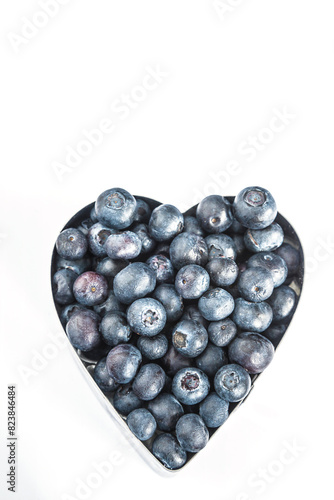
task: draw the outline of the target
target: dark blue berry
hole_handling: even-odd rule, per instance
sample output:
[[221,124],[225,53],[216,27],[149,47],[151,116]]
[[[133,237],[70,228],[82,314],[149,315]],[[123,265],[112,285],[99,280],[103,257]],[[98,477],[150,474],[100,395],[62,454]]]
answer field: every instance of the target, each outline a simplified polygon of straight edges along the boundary
[[275,288],[283,284],[287,277],[288,271],[287,265],[283,259],[278,255],[274,253],[270,252],[261,252],[254,255],[248,260],[247,265],[248,268],[261,267],[267,269],[271,273],[273,280]]
[[135,393],[141,400],[148,401],[154,399],[161,392],[164,387],[165,383],[165,373],[163,369],[158,365],[153,363],[149,363],[142,366],[140,369],[133,382],[133,389]]
[[153,291],[156,285],[156,278],[155,274],[149,266],[141,262],[136,262],[129,265],[122,270],[115,276],[113,286],[116,298],[121,302],[126,304],[130,304],[137,299],[144,297]]
[[233,221],[232,209],[228,200],[220,195],[210,195],[202,200],[197,206],[196,215],[198,222],[204,230],[209,233],[222,233],[230,227]]
[[272,309],[270,305],[266,302],[255,303],[247,301],[239,297],[235,302],[235,307],[233,315],[233,320],[238,327],[242,329],[247,331],[251,331],[260,333],[267,329],[270,325],[272,321],[273,315]]
[[127,384],[133,380],[142,361],[142,356],[139,350],[131,344],[119,344],[109,352],[106,363],[108,372],[119,384]]
[[179,270],[176,276],[175,281],[175,287],[178,293],[185,299],[197,299],[203,295],[208,289],[210,285],[210,278],[208,272],[202,267],[194,264],[190,264],[183,267]]
[[56,241],[56,245],[57,253],[64,259],[75,260],[82,259],[85,255],[87,251],[88,247],[87,238],[82,232],[77,229],[73,228],[69,228],[62,231],[59,235]]
[[195,216],[184,216],[184,232],[195,234],[195,235],[203,237],[204,236],[204,232]]
[[166,312],[168,322],[178,321],[182,315],[184,306],[183,305],[183,300],[182,296],[178,293],[173,285],[164,283],[157,287],[153,293],[153,297],[157,300],[163,305]]
[[156,279],[158,284],[165,283],[170,283],[174,282],[174,269],[170,260],[166,256],[159,254],[161,255],[154,255],[149,258],[145,263],[154,271],[156,275]]
[[239,270],[237,265],[233,259],[227,258],[216,258],[209,261],[206,267],[207,272],[208,272],[212,282],[217,286],[222,287],[228,286],[233,284],[237,280]]
[[214,378],[214,387],[219,397],[229,402],[239,402],[247,396],[251,388],[251,378],[245,369],[237,364],[228,364],[219,369]]
[[136,258],[140,254],[142,247],[142,243],[138,236],[134,232],[130,231],[125,231],[123,232],[116,232],[110,235],[106,241],[104,248],[109,258],[113,259],[130,260]]
[[151,210],[149,206],[145,201],[141,199],[136,197],[136,207],[134,219],[134,222],[141,222],[146,223],[148,222],[151,215]]
[[208,335],[206,329],[198,322],[191,320],[182,320],[181,322],[177,323],[172,332],[172,341],[176,350],[186,357],[194,358],[203,352],[207,345],[208,341]]
[[150,298],[137,299],[127,310],[127,320],[132,330],[136,333],[144,336],[153,337],[162,331],[165,326],[167,318],[166,312],[161,303],[154,299]]
[[274,252],[278,255],[285,261],[288,268],[288,277],[295,275],[297,273],[300,263],[300,253],[291,245],[287,243],[284,243]]
[[149,411],[152,413],[156,420],[158,428],[162,431],[169,432],[174,430],[177,422],[184,413],[183,407],[180,403],[172,394],[166,393],[161,393],[154,400],[149,401],[148,406]]
[[216,346],[212,344],[208,344],[205,350],[196,359],[196,366],[204,372],[210,377],[214,376],[218,370],[228,362],[227,355],[221,347]]
[[85,309],[76,312],[71,315],[66,326],[66,332],[71,343],[74,347],[84,352],[92,350],[99,345],[101,338],[99,331],[100,318],[96,312]]
[[272,361],[274,354],[274,346],[268,339],[258,333],[248,332],[242,332],[231,342],[228,348],[228,354],[230,361],[238,364],[245,368],[249,373],[254,374],[262,372],[270,363]]
[[149,233],[148,225],[141,223],[132,227],[132,231],[137,235],[141,242],[141,254],[146,254],[151,252],[155,249],[156,245],[156,242]]
[[131,411],[127,418],[127,423],[129,427],[132,432],[138,439],[142,441],[146,441],[151,438],[154,434],[157,426],[156,422],[152,414],[146,409],[142,408]]
[[251,229],[262,229],[270,225],[276,217],[277,213],[276,203],[270,192],[260,187],[249,187],[242,190],[236,197],[234,201],[233,207],[235,218],[244,226]]
[[198,305],[200,313],[209,321],[217,321],[223,319],[227,317],[233,312],[234,306],[234,299],[228,292],[221,288],[215,288],[208,291],[199,299]]
[[246,300],[254,302],[261,302],[266,300],[270,297],[273,292],[274,288],[274,283],[271,272],[266,269],[262,267],[256,267],[252,268],[249,268],[244,271],[240,275],[238,282],[238,289],[241,296]]
[[114,233],[114,230],[113,230],[98,222],[89,229],[87,237],[89,248],[92,254],[98,257],[104,257],[107,255],[105,247],[105,244],[110,235]]
[[113,392],[117,389],[119,385],[109,374],[106,367],[106,358],[104,357],[96,364],[94,369],[93,376],[94,380],[101,390],[105,392]]
[[284,238],[284,234],[280,224],[274,223],[269,226],[263,229],[256,230],[254,229],[248,229],[244,236],[244,241],[246,246],[249,251],[254,252],[269,252],[275,250],[280,247],[283,242]]
[[108,283],[105,277],[99,274],[92,271],[87,271],[79,276],[74,283],[73,287],[73,291],[76,301],[85,306],[92,306],[97,305],[103,303],[107,299],[108,295]]
[[106,344],[111,346],[115,346],[119,344],[123,344],[129,341],[131,336],[131,332],[130,327],[127,322],[125,313],[120,312],[109,312],[103,316],[100,326],[100,331],[104,340]]
[[121,385],[115,392],[113,400],[113,404],[116,410],[123,415],[126,416],[134,410],[142,407],[142,402],[135,394],[131,385],[127,384],[128,385]]
[[207,329],[210,341],[217,346],[223,347],[229,344],[232,339],[236,336],[237,332],[237,328],[235,323],[231,319],[227,318],[222,320],[210,323]]
[[199,414],[203,420],[206,426],[210,428],[217,428],[223,424],[227,419],[229,415],[229,402],[221,398],[214,392],[212,392],[200,403]]
[[233,240],[230,236],[223,234],[211,234],[204,239],[207,245],[208,251],[208,259],[210,260],[218,258],[229,258],[235,260],[237,256],[237,252],[235,244]]
[[163,465],[169,469],[174,470],[181,468],[185,464],[187,460],[187,455],[186,451],[182,449],[177,440],[173,435],[166,433],[162,433],[156,437],[153,443],[152,448],[152,453]]
[[281,286],[275,289],[272,295],[268,301],[272,308],[273,312],[273,322],[285,321],[290,318],[294,310],[296,303],[297,297],[295,291],[291,288],[282,284]]
[[102,317],[111,312],[124,312],[125,308],[124,304],[121,303],[115,296],[114,292],[111,290],[107,298],[104,302],[93,307],[94,311],[96,312]]
[[139,349],[143,356],[150,360],[160,359],[167,353],[168,349],[168,340],[166,336],[162,334],[159,334],[153,337],[149,337],[139,336],[137,342],[137,348]]
[[134,219],[136,211],[136,201],[134,197],[124,189],[118,188],[114,188],[104,191],[98,198],[95,205],[95,209],[98,220],[109,227],[115,229],[124,229],[130,226]]
[[209,380],[206,374],[197,368],[189,367],[191,368],[184,368],[178,371],[173,378],[172,387],[172,391],[175,397],[182,403],[189,405],[200,403],[208,395],[210,388]]
[[92,263],[90,258],[86,256],[81,259],[76,260],[72,260],[64,259],[59,256],[58,256],[56,264],[57,266],[57,271],[61,269],[69,269],[76,273],[78,275],[82,274],[82,273],[91,269]]
[[199,415],[190,413],[182,416],[178,421],[176,425],[176,436],[180,444],[183,449],[189,452],[196,453],[205,447],[208,442],[209,438],[209,433],[207,428],[203,420]]
[[159,206],[153,210],[149,223],[149,230],[152,237],[157,241],[167,241],[173,238],[183,230],[184,224],[184,219],[182,214],[176,207],[172,205],[165,204]]
[[170,376],[174,376],[179,370],[183,368],[187,368],[191,367],[192,360],[183,356],[175,349],[172,344],[166,354],[163,358],[163,365],[167,374]]
[[78,276],[75,272],[69,269],[61,269],[54,274],[52,280],[52,287],[54,299],[58,304],[64,305],[73,303],[75,301],[73,291],[73,287],[74,283]]
[[206,243],[202,237],[189,233],[182,233],[171,241],[169,255],[170,253],[170,258],[173,265],[176,269],[180,269],[186,265],[191,264],[196,264],[204,267],[208,260],[208,251]]

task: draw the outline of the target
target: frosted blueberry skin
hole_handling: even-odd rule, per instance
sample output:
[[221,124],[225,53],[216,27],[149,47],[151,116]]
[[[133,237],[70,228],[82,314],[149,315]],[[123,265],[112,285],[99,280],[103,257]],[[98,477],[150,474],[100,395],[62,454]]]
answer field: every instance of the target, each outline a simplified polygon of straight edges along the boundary
[[170,283],[174,282],[174,269],[172,264],[170,260],[166,256],[162,255],[152,255],[145,263],[153,270],[156,275],[156,279],[158,284],[165,283]]
[[121,302],[129,305],[137,299],[144,297],[155,289],[156,283],[156,278],[155,273],[151,270],[149,266],[141,262],[136,262],[131,264],[130,264],[122,270],[115,276],[113,284],[114,292],[117,299]]
[[209,438],[209,432],[203,420],[199,415],[190,413],[182,416],[178,421],[176,425],[176,436],[180,444],[183,449],[189,452],[196,453],[205,447],[208,442]]
[[104,392],[113,392],[120,386],[109,374],[106,367],[106,358],[102,358],[95,366],[93,374],[93,378],[100,389]]
[[[242,400],[247,396],[251,388],[251,380],[250,376],[244,368],[238,364],[229,364],[222,367],[216,374],[214,380],[214,385],[217,395],[226,401],[234,403]],[[249,357],[251,353],[247,353]]]
[[184,219],[182,214],[175,206],[167,204],[163,204],[154,209],[151,215],[149,222],[149,231],[154,240],[160,242],[165,241],[169,241],[177,235],[183,230],[184,226]]
[[126,384],[132,381],[134,378],[142,361],[142,356],[139,350],[131,344],[119,344],[110,351],[107,357],[106,364],[109,375],[113,377],[119,384]]
[[235,302],[235,309],[232,318],[234,322],[240,329],[261,333],[265,331],[270,325],[273,319],[273,312],[271,306],[266,302],[255,303],[247,301],[239,297]]
[[132,232],[135,233],[140,240],[141,242],[141,253],[142,255],[153,252],[155,248],[157,243],[156,242],[151,236],[149,233],[148,225],[141,223],[133,226],[132,227]]
[[66,324],[74,313],[81,310],[85,310],[84,306],[81,305],[76,303],[72,303],[63,307],[60,313],[60,319],[63,326],[66,326]]
[[96,272],[106,277],[109,283],[113,283],[114,277],[130,263],[126,260],[114,259],[110,259],[109,257],[105,257],[96,264],[95,269]]
[[100,326],[100,331],[105,343],[113,347],[117,345],[126,343],[130,340],[131,336],[131,332],[130,327],[127,322],[125,313],[120,312],[108,312],[102,319]]
[[233,312],[234,308],[234,299],[228,292],[221,288],[215,288],[208,291],[202,295],[198,302],[198,306],[199,310],[203,317],[209,321],[218,321],[227,317]]
[[173,345],[171,345],[166,354],[162,359],[162,363],[167,374],[168,375],[173,377],[180,369],[185,368],[191,368],[192,360],[183,356],[175,349]]
[[191,367],[189,368],[184,368],[178,371],[175,375],[172,382],[172,391],[177,400],[182,403],[188,405],[193,405],[201,402],[208,395],[210,388],[210,383],[206,374],[198,368]]
[[134,222],[144,223],[148,222],[151,215],[151,210],[148,204],[143,200],[139,198],[135,197],[136,201],[136,207],[135,211]]
[[92,271],[87,271],[79,276],[75,281],[73,287],[73,291],[76,301],[85,306],[94,306],[103,303],[107,299],[108,295],[108,283],[105,277],[99,274]]
[[130,231],[125,231],[119,233],[117,232],[110,235],[107,239],[105,243],[104,248],[109,258],[118,260],[119,259],[124,260],[133,259],[139,256],[142,248],[142,243],[138,236],[134,232]]
[[166,433],[162,433],[156,437],[152,445],[152,453],[163,465],[169,469],[174,470],[181,468],[185,464],[187,460],[187,455],[186,451],[182,449],[177,440],[173,435]]
[[196,217],[201,227],[208,233],[222,233],[230,227],[233,221],[232,209],[228,200],[220,195],[210,195],[202,200],[198,205],[196,211]]
[[146,441],[151,438],[154,434],[156,430],[157,425],[155,420],[152,414],[146,409],[142,408],[131,411],[127,418],[127,423],[131,431],[138,439],[142,441]]
[[175,289],[174,285],[164,283],[156,288],[153,294],[154,299],[158,300],[163,306],[166,312],[168,322],[178,321],[182,315],[184,307],[183,303],[183,299],[181,295]]
[[283,324],[272,324],[268,329],[263,332],[263,335],[270,340],[273,344],[275,349],[282,339],[287,329],[287,326]]
[[177,236],[171,243],[169,251],[171,261],[174,267],[178,270],[189,264],[195,264],[204,267],[208,260],[208,251],[206,242],[203,238],[194,234],[184,232]]
[[232,238],[225,234],[212,234],[204,238],[208,248],[208,257],[209,261],[213,259],[224,257],[225,258],[229,258],[235,260],[237,256],[237,250],[234,242]]
[[185,299],[197,299],[202,296],[203,293],[207,291],[210,285],[210,278],[208,272],[202,267],[194,264],[190,264],[183,267],[179,270],[176,276],[175,281],[175,287],[177,292]]
[[236,363],[241,366],[251,374],[255,374],[260,373],[265,370],[272,360],[274,355],[274,346],[268,339],[258,333],[250,332],[242,332],[231,342],[228,348],[228,355],[231,362]]
[[113,291],[111,289],[107,298],[104,302],[93,307],[94,311],[98,313],[101,317],[104,317],[107,313],[116,312],[124,312],[125,308],[124,304],[121,303],[115,296]]
[[222,320],[210,323],[207,329],[210,341],[215,345],[219,347],[223,347],[229,344],[234,337],[236,336],[237,332],[237,325],[229,318],[227,318]]
[[285,321],[290,318],[294,310],[296,303],[297,297],[295,291],[291,288],[282,284],[281,286],[275,289],[272,295],[268,301],[272,308],[273,312],[273,322]]
[[98,221],[113,229],[124,229],[130,226],[134,220],[136,211],[136,200],[130,193],[123,189],[119,188],[114,188],[105,191],[99,196],[95,204],[95,209]]
[[201,402],[199,410],[199,414],[203,420],[206,426],[210,428],[217,428],[221,426],[227,419],[229,415],[229,402],[221,398],[214,392],[212,392]]
[[86,236],[88,235],[88,232],[89,230],[94,224],[93,220],[90,218],[86,218],[88,219],[84,219],[77,228],[80,232]]
[[69,319],[66,326],[66,332],[71,343],[74,347],[84,352],[90,351],[99,345],[101,340],[99,329],[100,317],[93,311],[85,309],[84,310],[80,310],[72,314]]
[[75,260],[82,259],[85,255],[88,249],[88,245],[86,236],[82,232],[77,229],[73,228],[69,228],[62,231],[58,236],[56,242],[56,248],[58,255],[64,259]]
[[76,260],[72,260],[64,259],[59,256],[58,255],[56,263],[56,267],[57,271],[63,269],[69,269],[76,273],[78,275],[79,275],[88,270],[91,269],[92,263],[90,258],[86,256],[81,259]]
[[269,226],[265,228],[260,230],[248,229],[244,236],[245,247],[252,252],[267,252],[274,251],[282,245],[284,238],[284,234],[280,224],[274,223]]
[[254,255],[249,259],[247,263],[247,267],[250,268],[260,267],[266,269],[271,273],[273,280],[275,288],[283,284],[287,277],[288,272],[288,268],[285,262],[280,256],[275,254],[271,252],[261,252]]
[[239,271],[238,266],[235,261],[230,258],[216,258],[209,261],[206,267],[206,271],[208,272],[212,282],[219,287],[223,287],[231,285],[235,282],[238,276]]
[[115,231],[98,222],[89,229],[87,237],[89,249],[92,254],[98,257],[104,257],[107,255],[105,247],[105,244],[110,235]]
[[166,379],[165,371],[158,365],[154,363],[149,363],[142,366],[139,371],[134,380],[132,385],[135,393],[141,400],[148,401],[153,399],[157,397],[164,387]]
[[288,268],[288,276],[290,277],[296,274],[298,270],[300,263],[300,255],[298,251],[288,243],[284,243],[274,252],[278,255],[284,260]]
[[137,348],[139,349],[143,356],[150,360],[154,360],[162,358],[167,353],[169,344],[168,345],[168,340],[166,336],[162,334],[159,334],[153,337],[149,337],[139,336],[137,342]]
[[177,351],[185,357],[194,358],[203,352],[208,343],[208,335],[206,329],[198,322],[191,320],[183,320],[175,325],[172,332],[172,339],[173,345]]
[[277,213],[277,209],[275,201],[273,197],[269,191],[260,187],[254,186],[243,189],[235,198],[233,205],[234,216],[244,227],[251,229],[263,229],[269,226],[275,220]]
[[155,336],[162,331],[166,324],[167,318],[166,311],[160,302],[151,298],[136,299],[127,310],[127,320],[130,326],[131,330],[140,335],[151,337]]
[[217,371],[223,366],[228,363],[228,359],[226,354],[222,348],[209,343],[203,353],[198,356],[195,361],[197,367],[200,369],[210,377],[214,377]]
[[272,295],[274,288],[274,282],[270,271],[262,267],[252,267],[247,269],[242,273],[240,275],[238,282],[238,289],[241,296],[243,299],[254,302],[261,302],[266,300]]
[[70,304],[75,302],[73,291],[73,287],[74,283],[78,276],[75,272],[69,269],[61,269],[54,274],[52,280],[52,287],[54,299],[58,304],[63,305]]
[[153,414],[157,423],[158,429],[165,432],[170,432],[174,430],[177,422],[184,413],[184,409],[180,403],[172,394],[168,393],[161,393],[154,400],[149,401],[148,406],[149,411]]
[[184,312],[181,318],[181,320],[193,320],[197,321],[202,324],[206,329],[208,325],[208,321],[202,316],[197,306],[193,305],[187,305],[184,310]]
[[113,400],[113,404],[116,410],[122,415],[127,416],[131,412],[136,409],[141,408],[143,403],[135,394],[131,385],[127,384],[128,385],[121,385],[116,391]]
[[191,233],[201,237],[204,237],[204,232],[195,216],[184,216],[184,232]]

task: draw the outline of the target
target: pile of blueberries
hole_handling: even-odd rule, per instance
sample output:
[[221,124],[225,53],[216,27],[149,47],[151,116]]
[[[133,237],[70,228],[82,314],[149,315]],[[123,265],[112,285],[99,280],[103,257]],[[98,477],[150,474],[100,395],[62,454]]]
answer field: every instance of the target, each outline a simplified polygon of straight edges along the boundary
[[227,420],[229,414],[249,393],[254,377],[268,366],[294,312],[298,297],[291,285],[300,265],[300,252],[285,241],[282,227],[275,221],[277,214],[276,204],[270,192],[260,187],[248,187],[239,193],[232,204],[221,195],[208,196],[200,202],[194,215],[183,215],[174,205],[162,204],[152,210],[147,202],[120,188],[109,189],[99,196],[88,219],[82,220],[79,226],[64,229],[56,240],[56,270],[52,278],[54,299],[69,340],[79,353],[96,360],[93,373],[94,380],[126,421],[130,429],[168,469],[178,469],[186,463],[187,459],[206,445],[211,434]]

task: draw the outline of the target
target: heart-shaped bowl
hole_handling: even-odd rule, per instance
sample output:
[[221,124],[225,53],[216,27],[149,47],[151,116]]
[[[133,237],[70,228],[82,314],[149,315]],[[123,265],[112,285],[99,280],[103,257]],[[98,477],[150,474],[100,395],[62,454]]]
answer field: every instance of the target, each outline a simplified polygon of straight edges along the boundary
[[[126,438],[130,443],[139,453],[157,472],[171,474],[179,471],[189,464],[195,454],[188,452],[188,459],[185,465],[179,469],[173,470],[166,467],[154,456],[150,450],[154,437],[144,443],[134,436],[126,424],[126,418],[121,416],[112,405],[112,395],[106,394],[98,387],[93,378],[93,372],[96,364],[102,356],[98,351],[93,354],[83,352],[73,347],[69,340],[69,346],[83,376],[89,384],[95,395],[117,423]],[[290,223],[278,212],[275,220],[282,228],[284,232],[284,243],[288,243],[296,249],[299,253],[300,261],[298,269],[292,280],[289,278],[287,284],[296,292],[297,298],[294,312],[289,321],[285,332],[281,339],[276,342],[275,348],[277,349],[287,332],[299,302],[303,285],[304,277],[304,256],[301,243],[296,232]],[[61,230],[73,227],[78,227],[84,220],[89,219],[91,211],[95,204],[95,201],[82,209],[73,216]],[[241,401],[237,403],[230,403],[229,410],[229,418],[248,397],[261,373],[259,374],[251,375],[251,389],[247,396]],[[57,254],[56,247],[54,247],[51,264],[51,280],[57,269]],[[146,202],[152,210],[162,203],[142,196],[135,196]],[[197,204],[184,213],[183,215],[195,216]],[[61,306],[54,301],[55,308],[60,319]],[[222,426],[215,429],[209,429],[210,439]],[[231,203],[235,200],[233,195],[224,197]]]

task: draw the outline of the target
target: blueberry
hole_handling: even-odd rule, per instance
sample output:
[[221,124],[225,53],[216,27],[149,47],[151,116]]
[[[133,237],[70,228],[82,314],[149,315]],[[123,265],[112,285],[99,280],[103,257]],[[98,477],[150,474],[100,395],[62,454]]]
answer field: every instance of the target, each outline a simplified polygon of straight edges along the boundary
[[184,310],[184,314],[182,315],[181,320],[193,320],[197,321],[203,325],[206,329],[208,322],[202,315],[199,310],[197,306],[193,305],[187,305]]
[[223,287],[231,285],[236,281],[239,272],[238,267],[234,260],[227,258],[216,258],[209,261],[206,267],[206,269],[213,283],[219,287]]
[[248,332],[242,332],[231,342],[228,348],[228,353],[230,361],[240,365],[251,374],[260,373],[269,365],[273,358],[274,354],[274,346],[268,339],[258,333]]
[[277,210],[275,201],[270,192],[260,187],[249,187],[242,190],[236,197],[234,201],[233,208],[235,217],[244,227],[251,229],[262,229],[268,227],[274,220],[277,214]]
[[295,306],[297,297],[295,291],[291,288],[282,284],[281,286],[275,289],[272,295],[268,301],[272,308],[273,312],[273,322],[277,322],[289,319],[294,311]]
[[143,355],[150,360],[160,359],[167,353],[168,349],[168,341],[165,335],[159,334],[153,337],[148,337],[140,336],[137,341],[137,347]]
[[158,284],[165,283],[172,283],[174,280],[174,269],[170,260],[166,256],[159,254],[161,255],[154,255],[149,258],[145,263],[154,271],[156,275],[156,279]]
[[227,318],[222,320],[210,323],[208,327],[208,333],[210,341],[217,346],[223,347],[229,344],[232,339],[236,336],[237,332],[237,328],[235,323],[231,319]]
[[166,393],[161,393],[154,399],[148,402],[148,407],[149,411],[153,414],[157,423],[158,428],[162,431],[169,432],[174,430],[177,422],[184,413],[183,407],[180,403],[172,394]]
[[196,366],[200,369],[210,377],[214,376],[218,370],[228,362],[227,356],[222,348],[209,343],[208,345],[202,354],[199,355],[196,359]]
[[109,282],[112,282],[115,276],[130,263],[126,260],[122,260],[116,259],[118,260],[110,259],[109,257],[105,257],[105,258],[98,262],[95,269],[97,273],[101,274],[107,278]]
[[237,257],[237,258],[242,256],[246,250],[246,248],[244,240],[244,235],[236,234],[235,234],[231,236],[235,246]]
[[174,376],[179,370],[183,368],[187,368],[191,367],[192,362],[190,358],[187,358],[182,355],[175,349],[173,345],[172,345],[166,354],[163,358],[163,365],[167,374],[170,376]]
[[71,315],[66,326],[66,332],[72,345],[76,348],[84,352],[92,350],[99,345],[101,338],[99,331],[100,318],[96,312],[85,309],[76,312]]
[[176,276],[175,281],[175,287],[178,293],[185,299],[197,299],[203,295],[203,293],[207,291],[210,285],[210,278],[208,273],[205,269],[200,266],[194,264],[190,264],[183,267],[179,270]]
[[141,298],[153,291],[156,285],[156,278],[155,273],[151,270],[149,266],[141,262],[137,262],[129,265],[119,272],[115,277],[113,285],[116,298],[121,302],[126,304],[130,304],[137,299]]
[[149,206],[145,201],[141,199],[136,197],[136,207],[134,219],[134,222],[141,222],[146,223],[148,222],[151,215],[151,210]]
[[104,257],[107,255],[105,247],[105,244],[110,235],[114,233],[114,230],[113,230],[98,222],[89,229],[87,237],[89,248],[92,254],[98,257]]
[[61,310],[60,317],[61,323],[66,326],[66,324],[71,316],[76,312],[80,310],[85,310],[84,306],[81,305],[77,303],[73,303],[69,305],[67,305]]
[[135,393],[141,400],[148,401],[153,399],[161,392],[164,387],[165,383],[165,373],[163,369],[158,365],[153,363],[149,363],[141,367],[133,382],[133,389]]
[[151,252],[155,249],[156,245],[156,241],[152,238],[149,232],[148,226],[142,223],[140,224],[136,224],[136,225],[132,227],[132,231],[137,235],[141,242],[141,254],[146,254]]
[[56,241],[56,245],[57,253],[64,259],[75,260],[82,259],[85,255],[88,249],[88,245],[86,236],[82,232],[77,229],[71,228],[62,231],[58,236]]
[[233,311],[234,307],[234,299],[228,292],[221,288],[215,288],[208,291],[199,299],[198,305],[200,313],[209,321],[217,321],[225,318],[230,315]]
[[284,243],[274,252],[278,255],[285,261],[288,269],[288,277],[292,276],[297,273],[300,263],[300,255],[298,251],[288,243]]
[[275,288],[283,284],[287,277],[288,271],[287,266],[285,262],[280,256],[275,254],[271,252],[261,252],[254,255],[248,260],[247,265],[250,269],[251,268],[259,267],[267,269],[271,273],[273,280]]
[[263,229],[258,230],[250,229],[247,230],[244,236],[244,241],[247,248],[249,250],[252,252],[267,252],[275,250],[280,247],[283,242],[284,238],[284,234],[280,224],[274,223],[269,226]]
[[[234,218],[232,223],[228,230],[229,233],[234,234],[243,235],[245,231],[245,227],[236,219]],[[233,212],[233,209],[232,210]]]
[[167,318],[166,312],[161,303],[154,299],[150,298],[137,299],[127,310],[127,320],[132,330],[136,333],[144,336],[153,337],[162,331],[165,326]]
[[185,464],[187,460],[187,455],[186,451],[182,449],[177,440],[173,435],[166,433],[162,433],[156,437],[153,443],[152,448],[152,453],[163,465],[169,469],[174,470],[181,468]]
[[109,258],[114,259],[120,259],[124,260],[137,258],[140,253],[142,247],[142,243],[138,236],[132,231],[125,231],[123,232],[118,232],[110,235],[107,240],[104,247]]
[[206,329],[198,322],[191,320],[184,320],[176,324],[177,325],[173,328],[172,337],[172,341],[176,350],[186,357],[194,358],[203,352],[207,345],[208,341],[208,335]]
[[139,350],[131,344],[119,344],[110,351],[107,357],[106,364],[109,375],[113,377],[119,384],[126,384],[133,380],[136,374],[142,360],[142,356]]
[[266,302],[255,303],[246,301],[242,298],[238,298],[235,302],[235,307],[233,315],[233,320],[238,327],[245,330],[261,333],[269,327],[271,323],[273,318],[273,314],[271,306]]
[[93,374],[93,377],[96,383],[102,391],[107,392],[113,392],[117,389],[119,385],[109,374],[106,367],[106,358],[102,358],[95,366]]
[[78,276],[75,272],[69,269],[61,269],[54,274],[52,280],[52,287],[54,299],[56,303],[63,305],[70,304],[74,302],[73,285]]
[[166,241],[170,240],[182,231],[184,226],[184,219],[182,214],[175,206],[167,204],[163,204],[154,209],[150,218],[149,225],[149,230],[152,237],[157,241]]
[[127,384],[128,385],[123,385],[118,388],[115,393],[113,400],[113,404],[116,410],[123,415],[126,416],[134,410],[142,407],[142,402],[135,394],[131,385]]
[[130,327],[127,323],[125,314],[121,312],[109,312],[102,319],[100,327],[100,331],[104,340],[106,344],[111,346],[115,346],[119,344],[125,343],[129,341],[131,336],[131,332]]
[[201,402],[199,410],[199,414],[203,420],[206,426],[210,428],[216,428],[222,425],[227,419],[229,415],[229,402],[221,398],[214,392],[212,392]]
[[57,271],[61,269],[69,269],[76,273],[78,275],[79,275],[86,271],[91,269],[92,264],[90,258],[86,256],[81,259],[76,260],[72,260],[64,259],[58,256],[56,263],[57,267]]
[[208,442],[209,438],[209,433],[207,428],[203,420],[199,415],[190,413],[182,416],[178,421],[176,425],[176,436],[182,448],[187,451],[194,453],[198,452],[205,447]]
[[251,387],[251,380],[250,376],[245,369],[237,364],[228,364],[219,369],[215,376],[214,385],[216,392],[223,400],[234,403],[240,401],[246,397],[250,391]]
[[114,188],[104,191],[98,198],[95,205],[96,214],[99,221],[109,227],[115,229],[124,229],[130,226],[134,219],[136,211],[136,200],[132,195],[123,189],[119,188]]
[[178,294],[173,284],[162,284],[156,288],[152,296],[157,300],[163,305],[166,312],[167,317],[167,321],[171,322],[179,320],[182,315],[183,311],[183,299],[179,292]]
[[152,414],[146,409],[141,408],[132,411],[127,418],[127,423],[129,427],[132,432],[138,439],[142,441],[146,441],[151,438],[154,434],[156,430],[157,425],[155,420]]
[[89,229],[93,226],[95,222],[90,218],[86,218],[88,219],[84,219],[77,228],[80,232],[86,236],[88,235],[88,233]]
[[104,302],[93,307],[94,311],[98,313],[101,317],[104,317],[107,313],[116,312],[124,312],[125,307],[115,296],[114,292],[111,290],[107,298]]
[[76,301],[85,306],[92,306],[100,304],[105,301],[108,295],[108,283],[105,277],[99,274],[92,271],[87,271],[79,276],[74,283],[73,287],[73,291]]
[[245,299],[249,301],[256,302],[261,302],[266,300],[270,297],[273,292],[274,286],[274,282],[270,271],[262,267],[247,268],[242,274],[241,272],[238,282],[238,289],[241,296]]
[[264,336],[270,340],[274,346],[276,348],[282,339],[286,331],[287,327],[286,325],[282,324],[272,324],[268,329],[263,332],[263,336]]
[[200,403],[208,395],[210,388],[209,380],[206,374],[197,368],[189,367],[191,368],[184,368],[178,371],[173,378],[172,387],[172,391],[175,397],[182,403],[189,405]]
[[180,269],[184,266],[190,264],[196,264],[204,267],[208,260],[208,251],[206,242],[202,237],[189,233],[182,233],[172,240],[170,247],[170,258],[173,265],[176,269]]
[[204,232],[195,216],[184,216],[184,232],[195,234],[195,235],[203,237],[204,236]]
[[235,244],[233,240],[230,236],[223,234],[211,234],[204,239],[207,245],[208,251],[208,259],[210,260],[223,257],[224,258],[229,258],[235,260],[237,256],[237,252]]
[[219,195],[210,195],[202,200],[197,206],[196,215],[198,221],[202,228],[209,233],[221,233],[230,227],[233,221],[232,211],[231,206],[227,199]]

